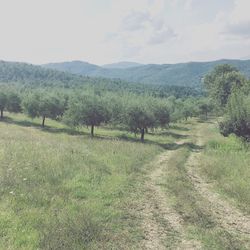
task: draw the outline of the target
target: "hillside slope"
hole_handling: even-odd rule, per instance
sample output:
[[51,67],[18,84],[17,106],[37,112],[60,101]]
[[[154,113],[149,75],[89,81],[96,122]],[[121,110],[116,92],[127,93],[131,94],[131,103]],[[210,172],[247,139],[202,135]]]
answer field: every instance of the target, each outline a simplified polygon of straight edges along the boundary
[[91,72],[99,70],[100,67],[96,65],[91,64],[87,62],[77,61],[74,61],[70,62],[56,63],[52,63],[43,65],[41,65],[47,68],[64,71],[69,72],[73,74],[86,75],[90,74]]
[[108,64],[101,66],[104,68],[118,68],[123,69],[136,67],[144,65],[143,64],[132,62],[119,62],[117,63]]
[[[177,97],[190,96],[196,96],[201,94],[201,91],[189,87],[160,85],[144,84],[140,84],[117,79],[112,79],[100,77],[94,77],[84,76],[67,72],[63,72],[55,69],[49,69],[39,66],[30,64],[15,62],[0,61],[0,83],[17,84],[20,86],[35,87],[52,87],[59,88],[61,87],[71,89],[77,88],[86,89],[90,88],[101,93],[103,91],[119,92],[122,91],[131,92],[140,94],[149,92],[154,94],[156,96],[168,96],[173,95]],[[68,67],[71,64],[63,64]],[[94,67],[87,65],[89,69]]]
[[98,66],[79,62],[59,63],[43,65],[45,67],[73,73],[77,73],[82,75],[96,77],[115,78],[119,78],[126,81],[144,83],[149,84],[172,85],[179,86],[200,87],[202,78],[217,65],[227,63],[235,66],[243,73],[248,77],[250,77],[250,60],[217,60],[219,61],[205,62],[196,62],[173,64],[165,64],[161,65],[153,64],[144,65],[136,67],[124,68],[106,68]]
[[57,71],[57,70],[43,68],[43,67],[30,64],[16,62],[12,62],[0,61],[0,82],[11,83],[29,83],[33,85],[44,85],[42,86],[51,85],[69,85],[72,83],[81,83],[86,82],[90,79],[79,75],[74,75],[70,73],[66,72]]

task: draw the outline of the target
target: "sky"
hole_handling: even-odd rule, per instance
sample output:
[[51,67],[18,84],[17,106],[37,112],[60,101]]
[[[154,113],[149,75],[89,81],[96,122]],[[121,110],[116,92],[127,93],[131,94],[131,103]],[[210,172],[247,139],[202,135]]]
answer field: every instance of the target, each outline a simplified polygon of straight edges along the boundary
[[37,64],[77,60],[86,61],[99,65],[121,61],[132,61],[142,63],[156,63],[156,64],[185,62],[190,61],[207,61],[225,58],[236,59],[250,59],[250,0],[0,0],[0,60],[19,61]]

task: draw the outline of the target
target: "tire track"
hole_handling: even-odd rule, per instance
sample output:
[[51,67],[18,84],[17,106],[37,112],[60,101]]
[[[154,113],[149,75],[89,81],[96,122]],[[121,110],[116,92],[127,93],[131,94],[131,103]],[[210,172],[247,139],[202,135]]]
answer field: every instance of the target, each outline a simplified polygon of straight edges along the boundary
[[[145,238],[143,242],[143,249],[159,249],[159,250],[167,248],[163,243],[164,239],[170,235],[174,235],[174,242],[168,248],[175,249],[201,249],[201,243],[194,240],[188,240],[185,234],[185,230],[183,226],[183,220],[181,216],[169,206],[168,207],[169,202],[166,195],[162,190],[159,184],[164,173],[164,168],[167,167],[169,160],[173,155],[173,152],[167,151],[158,157],[158,159],[151,163],[157,166],[154,171],[150,174],[149,178],[146,183],[147,194],[146,192],[147,201],[142,211],[143,217],[143,225]],[[160,219],[166,221],[164,226],[156,220],[155,215],[159,215]],[[178,144],[182,144],[184,142],[178,142]]]
[[[193,151],[187,161],[186,164],[187,173],[195,189],[204,199],[208,201],[208,209],[214,217],[216,222],[223,228],[227,231],[233,234],[237,234],[247,240],[248,245],[250,248],[250,216],[244,214],[238,209],[224,199],[219,194],[215,192],[211,183],[207,183],[199,174],[199,166],[201,159],[201,153],[198,149],[198,151]],[[202,139],[201,128],[197,130],[197,145],[202,147],[204,143]]]

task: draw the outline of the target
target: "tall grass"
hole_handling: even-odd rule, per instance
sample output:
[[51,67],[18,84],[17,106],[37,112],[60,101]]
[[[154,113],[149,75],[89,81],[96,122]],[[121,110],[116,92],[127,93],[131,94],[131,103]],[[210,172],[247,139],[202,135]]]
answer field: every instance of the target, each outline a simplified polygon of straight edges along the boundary
[[[220,250],[225,249],[244,249],[241,243],[236,240],[228,233],[216,223],[207,207],[208,207],[207,201],[201,195],[195,191],[194,187],[187,174],[187,170],[185,164],[192,150],[187,145],[175,151],[170,160],[165,174],[162,178],[162,182],[161,184],[168,198],[168,205],[172,206],[175,211],[180,214],[183,220],[183,226],[185,227],[187,239],[200,241],[203,249],[215,249]],[[179,237],[178,233],[173,231],[165,240],[167,248],[174,249],[176,241],[178,242]]]
[[204,128],[204,132],[207,136],[207,143],[203,157],[201,163],[201,170],[210,180],[214,182],[219,191],[230,198],[238,204],[240,208],[250,214],[250,149],[249,144],[245,143],[240,139],[232,135],[226,138],[221,136],[218,131],[215,125],[210,125],[210,128]]
[[[106,249],[120,249],[124,247],[135,246],[141,231],[136,225],[136,221],[124,207],[129,207],[132,203],[132,196],[140,183],[138,178],[143,178],[144,165],[164,149],[158,145],[157,138],[151,143],[142,144],[128,140],[116,139],[120,134],[125,132],[117,131],[97,130],[100,136],[93,140],[83,131],[75,134],[59,123],[47,120],[48,127],[43,130],[38,127],[40,120],[30,120],[22,115],[17,115],[4,122],[0,122],[0,206],[0,249],[95,249],[99,248]],[[104,131],[109,133],[108,138],[104,137]],[[165,136],[166,141],[171,141],[171,137]],[[154,139],[153,134],[149,138]],[[127,138],[132,138],[129,134]]]

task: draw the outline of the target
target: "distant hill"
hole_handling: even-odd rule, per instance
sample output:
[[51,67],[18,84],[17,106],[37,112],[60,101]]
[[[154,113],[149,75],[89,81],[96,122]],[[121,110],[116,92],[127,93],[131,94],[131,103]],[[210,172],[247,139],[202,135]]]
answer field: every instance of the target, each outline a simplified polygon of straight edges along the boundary
[[82,63],[78,62],[76,69],[74,68],[75,62],[50,64],[44,65],[42,66],[49,68],[75,73],[86,76],[102,77],[109,78],[118,78],[126,81],[150,84],[155,84],[173,86],[185,86],[199,88],[201,87],[201,79],[210,71],[217,65],[227,63],[235,66],[243,73],[248,77],[250,77],[250,60],[228,60],[221,60],[209,62],[194,62],[174,64],[164,64],[160,65],[154,64],[142,65],[134,67],[125,68],[121,68],[103,67],[91,64]]
[[141,64],[133,62],[119,62],[117,63],[107,64],[102,66],[103,68],[112,69],[124,69],[136,67],[144,65],[142,64]]
[[11,83],[24,83],[28,84],[45,86],[52,85],[62,85],[66,86],[75,83],[81,84],[81,83],[89,81],[89,77],[85,77],[78,75],[74,75],[70,73],[51,69],[47,69],[43,67],[25,63],[13,62],[0,61],[0,82]]
[[74,74],[82,75],[86,75],[91,74],[91,72],[99,71],[98,70],[102,68],[96,65],[86,62],[78,61],[70,61],[72,62],[55,63],[51,63],[43,65],[40,65],[46,68],[48,68],[67,72]]
[[[141,94],[145,93],[149,93],[155,96],[165,97],[168,96],[173,95],[177,97],[194,96],[201,95],[202,92],[193,88],[180,86],[157,85],[137,83],[133,83],[118,79],[111,79],[100,77],[95,77],[83,76],[60,71],[53,69],[48,69],[43,67],[25,63],[13,62],[0,61],[0,85],[3,84],[17,85],[24,89],[37,88],[45,88],[50,87],[58,89],[64,88],[71,89],[77,89],[77,91],[83,91],[86,89],[91,89],[97,93],[101,93],[106,91],[117,92],[121,92],[123,91]],[[92,67],[86,63],[81,63],[81,65],[86,65],[90,68]],[[65,63],[66,66],[73,65],[70,63]]]
[[240,59],[242,60],[250,60],[250,55],[246,56],[244,56],[244,57]]

